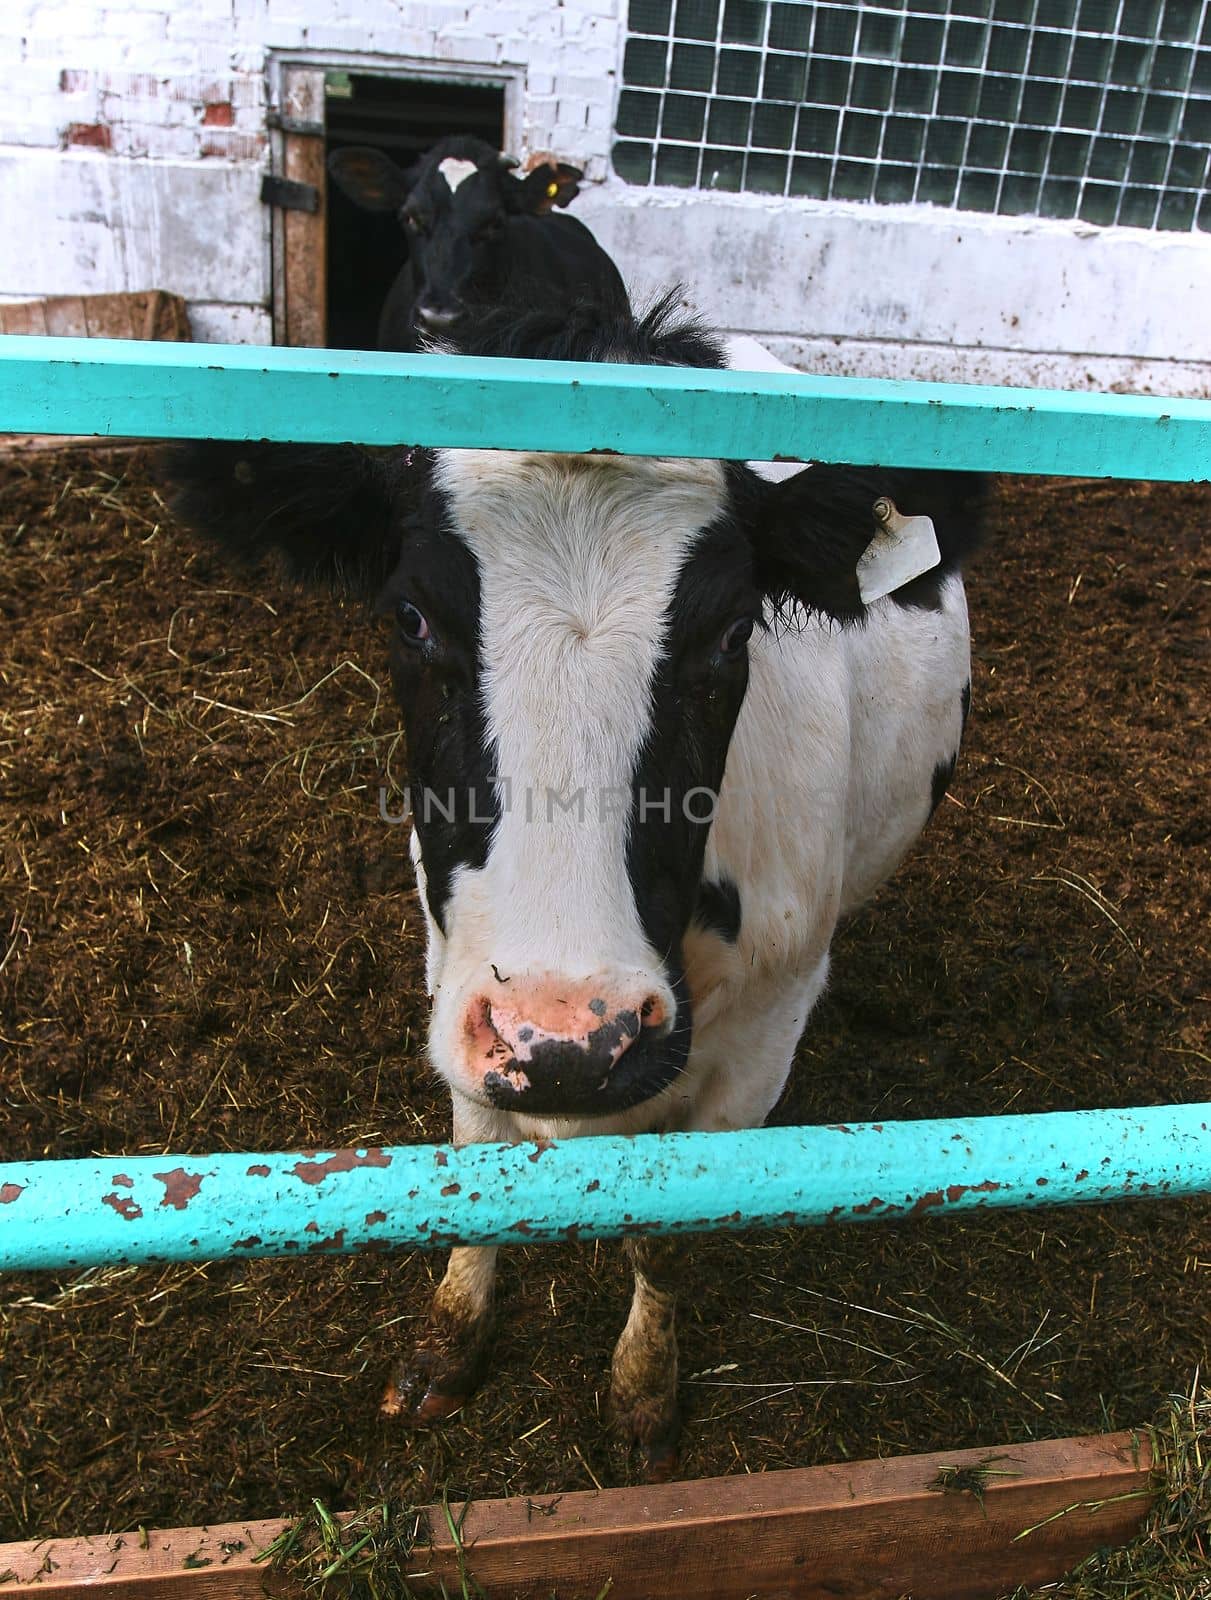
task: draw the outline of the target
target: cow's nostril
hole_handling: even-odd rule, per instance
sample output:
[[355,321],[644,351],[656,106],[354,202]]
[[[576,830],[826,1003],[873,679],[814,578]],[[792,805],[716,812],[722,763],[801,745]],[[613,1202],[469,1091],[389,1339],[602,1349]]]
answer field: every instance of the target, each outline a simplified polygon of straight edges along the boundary
[[435,329],[444,329],[454,326],[460,319],[460,310],[427,305],[418,306],[417,316],[428,326]]
[[642,1003],[639,1013],[641,1025],[647,1028],[655,1028],[663,1025],[667,1015],[665,1004],[658,994],[649,994]]

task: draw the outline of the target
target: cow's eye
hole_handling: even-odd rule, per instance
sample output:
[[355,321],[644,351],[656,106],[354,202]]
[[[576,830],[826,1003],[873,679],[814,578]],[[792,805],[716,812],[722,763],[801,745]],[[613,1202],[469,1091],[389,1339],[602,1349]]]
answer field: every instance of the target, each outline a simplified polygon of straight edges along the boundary
[[737,619],[731,623],[722,636],[719,646],[719,652],[724,658],[735,659],[741,655],[754,630],[755,623],[752,617],[746,616]]
[[410,646],[417,647],[426,643],[431,638],[431,631],[427,620],[417,607],[407,600],[400,600],[396,606],[395,616],[401,638]]

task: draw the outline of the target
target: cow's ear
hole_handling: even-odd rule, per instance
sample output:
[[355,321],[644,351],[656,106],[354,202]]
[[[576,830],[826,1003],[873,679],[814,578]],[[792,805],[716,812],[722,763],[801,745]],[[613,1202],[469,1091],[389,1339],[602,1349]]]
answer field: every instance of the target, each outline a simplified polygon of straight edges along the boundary
[[351,201],[361,209],[378,213],[395,213],[401,209],[411,188],[411,176],[386,154],[374,148],[353,146],[333,152],[328,158],[327,171],[332,180]]
[[524,179],[513,179],[507,186],[511,209],[523,214],[538,215],[546,214],[554,207],[566,207],[576,197],[583,174],[582,170],[562,162],[545,162],[535,167]]
[[354,445],[305,445],[265,442],[189,441],[162,448],[156,474],[170,491],[170,506],[178,519],[243,565],[276,551],[293,577],[328,585],[343,594],[372,600],[399,559],[399,518],[413,508],[418,496],[420,472],[411,452],[372,452]]
[[[909,592],[915,571],[911,565],[883,584],[869,557],[859,572],[859,563],[876,537],[887,537],[886,507],[879,502],[890,502],[893,520],[929,518],[937,548],[928,536],[924,564],[916,564],[915,574],[954,570],[979,541],[988,480],[979,474],[817,464],[777,484],[761,484],[749,516],[757,582],[778,608],[788,612],[800,607],[843,623],[858,620],[865,612],[863,593]],[[882,560],[875,545],[870,557]]]

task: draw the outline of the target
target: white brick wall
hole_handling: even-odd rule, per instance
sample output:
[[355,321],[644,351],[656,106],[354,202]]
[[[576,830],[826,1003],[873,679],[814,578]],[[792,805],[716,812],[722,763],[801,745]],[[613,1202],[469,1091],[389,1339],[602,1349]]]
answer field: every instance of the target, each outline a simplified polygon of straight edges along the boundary
[[609,174],[608,160],[626,6],[614,0],[182,0],[0,0],[0,238],[0,297],[161,287],[186,295],[201,338],[262,341],[271,336],[270,225],[257,193],[269,156],[266,112],[282,58],[434,71],[484,67],[520,80],[509,100],[516,155],[548,150],[583,167],[591,184],[577,206],[635,286],[647,292],[682,278],[698,306],[734,331],[756,333],[789,359],[825,370],[1211,394],[1211,238],[964,216],[931,208],[884,208],[628,188]]

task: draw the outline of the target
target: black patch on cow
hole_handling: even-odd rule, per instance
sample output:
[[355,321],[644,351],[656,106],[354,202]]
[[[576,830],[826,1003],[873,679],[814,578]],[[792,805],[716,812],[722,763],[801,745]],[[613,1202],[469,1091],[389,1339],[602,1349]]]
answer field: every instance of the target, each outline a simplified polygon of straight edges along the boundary
[[198,440],[163,447],[155,463],[156,476],[167,486],[174,515],[203,533],[245,566],[272,552],[282,557],[292,576],[366,598],[375,596],[398,560],[401,521],[419,506],[428,475],[428,451],[371,452],[359,446]]
[[969,681],[964,684],[960,694],[961,712],[961,733],[965,733],[969,718],[971,701],[971,685]]
[[414,607],[429,621],[431,643],[416,649],[394,628],[389,656],[393,686],[405,719],[408,777],[413,821],[420,839],[429,908],[442,932],[454,872],[461,866],[483,868],[501,811],[492,779],[495,763],[490,747],[480,691],[480,581],[477,560],[450,527],[447,502],[439,490],[431,489],[421,514],[405,527],[400,559],[375,608],[379,614],[393,617],[402,601]]
[[939,565],[892,592],[891,599],[902,608],[936,612],[943,611],[942,587],[950,573]]
[[633,364],[725,369],[726,357],[719,339],[698,319],[683,312],[683,293],[678,287],[667,292],[638,317],[624,294],[600,294],[590,299],[564,283],[558,291],[521,306],[507,302],[483,310],[469,329],[459,331],[449,344],[462,354],[594,362],[618,361]]
[[741,924],[741,904],[738,887],[729,879],[725,878],[718,881],[704,879],[700,885],[693,919],[696,925],[715,934],[727,943],[736,944]]
[[628,845],[628,872],[640,918],[651,945],[669,960],[675,958],[698,901],[704,854],[725,767],[728,747],[748,682],[747,650],[726,658],[719,648],[730,625],[739,617],[760,615],[761,599],[753,583],[749,548],[730,508],[726,508],[689,550],[669,607],[667,640],[652,683],[652,717],[633,777],[634,795]]
[[791,619],[800,608],[849,624],[865,617],[856,571],[858,560],[878,530],[873,508],[879,498],[891,499],[903,515],[927,514],[934,522],[942,561],[936,568],[893,593],[897,603],[938,610],[941,585],[980,541],[987,480],[979,474],[818,464],[775,486],[752,479],[746,490],[750,508],[745,518],[752,530],[756,576],[778,614]]
[[948,786],[954,774],[958,753],[951,755],[947,760],[940,762],[935,766],[931,783],[931,801],[930,814],[936,811],[946,794]]

